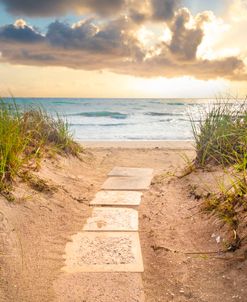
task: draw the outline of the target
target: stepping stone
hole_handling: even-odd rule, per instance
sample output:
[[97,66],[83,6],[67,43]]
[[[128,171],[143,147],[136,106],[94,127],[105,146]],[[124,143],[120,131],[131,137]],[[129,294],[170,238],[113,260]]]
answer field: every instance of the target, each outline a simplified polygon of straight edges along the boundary
[[72,236],[72,242],[68,242],[65,249],[66,252],[65,261],[66,266],[62,270],[70,273],[83,272],[143,272],[144,270],[139,237],[138,232],[82,232]]
[[86,223],[83,229],[85,231],[138,231],[138,213],[136,210],[129,208],[124,208],[102,207],[95,207],[92,212],[92,217],[88,218]]
[[146,176],[144,177],[110,177],[106,180],[102,186],[103,191],[104,190],[127,190],[132,191],[130,190],[137,191],[146,190],[148,189],[152,179],[152,176]]
[[99,191],[96,195],[94,199],[89,203],[92,205],[108,205],[127,206],[138,206],[141,202],[141,198],[142,194],[141,192],[129,191]]
[[138,168],[120,167],[114,167],[108,175],[108,176],[115,177],[139,177],[152,176],[153,172],[153,169],[147,168]]

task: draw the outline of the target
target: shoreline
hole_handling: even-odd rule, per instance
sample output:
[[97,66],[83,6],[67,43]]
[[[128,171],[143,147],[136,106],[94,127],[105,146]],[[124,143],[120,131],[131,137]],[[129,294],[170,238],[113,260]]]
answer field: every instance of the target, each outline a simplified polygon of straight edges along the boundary
[[194,145],[194,141],[190,140],[186,141],[179,140],[169,141],[142,141],[135,140],[131,141],[78,141],[78,143],[85,147],[90,149],[99,148],[104,148],[102,149],[109,148],[134,149],[151,149],[158,148],[156,149],[177,150],[193,150],[194,148],[193,143]]

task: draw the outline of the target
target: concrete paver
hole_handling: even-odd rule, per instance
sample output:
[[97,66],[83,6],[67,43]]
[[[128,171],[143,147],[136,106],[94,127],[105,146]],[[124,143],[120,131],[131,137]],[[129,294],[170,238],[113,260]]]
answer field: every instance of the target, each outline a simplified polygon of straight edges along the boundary
[[94,207],[92,212],[92,216],[88,218],[86,223],[84,226],[83,230],[88,231],[138,231],[138,211],[134,209],[128,208],[124,208],[102,207]]
[[72,242],[68,242],[66,246],[66,252],[65,261],[66,265],[63,269],[64,271],[72,273],[79,272],[144,272],[141,250],[138,232],[82,232],[72,236]]
[[103,190],[105,191],[100,191],[96,194],[94,199],[89,203],[92,205],[107,205],[126,206],[137,206],[140,204],[141,200],[142,193],[138,191],[109,191]]

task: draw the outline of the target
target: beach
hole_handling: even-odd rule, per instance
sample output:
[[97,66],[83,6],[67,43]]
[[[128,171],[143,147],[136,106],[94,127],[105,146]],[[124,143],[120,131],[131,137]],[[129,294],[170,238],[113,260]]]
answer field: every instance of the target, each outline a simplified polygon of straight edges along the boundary
[[[193,159],[195,155],[190,143],[174,142],[80,142],[86,147],[81,160],[71,156],[67,157],[59,156],[43,159],[41,167],[35,175],[45,180],[47,185],[46,190],[38,192],[17,179],[14,192],[18,202],[12,204],[0,197],[1,213],[1,265],[0,278],[1,284],[0,301],[41,302],[69,302],[73,301],[102,302],[120,301],[125,302],[140,301],[153,302],[188,301],[199,302],[232,301],[236,291],[243,301],[246,296],[246,278],[245,273],[246,265],[243,261],[234,266],[231,261],[219,259],[206,252],[217,252],[220,248],[213,235],[221,234],[220,226],[214,223],[214,219],[205,216],[198,212],[198,202],[191,194],[190,189],[191,181],[197,184],[201,182],[202,172],[198,172],[191,178],[176,178],[186,165],[184,158]],[[90,201],[100,189],[110,170],[115,166],[132,167],[142,167],[155,169],[150,189],[144,192],[139,210],[139,229],[142,254],[145,268],[144,273],[67,273],[60,271],[64,265],[64,256],[66,244],[71,241],[71,236],[81,231],[91,212]]]
[[0,0],[0,242],[0,302],[247,302],[247,47],[245,42],[247,21],[247,0],[218,1],[170,0],[42,0]]
[[193,149],[194,142],[192,140],[190,141],[157,141],[147,141],[139,140],[137,141],[134,140],[130,141],[81,141],[80,143],[81,145],[91,149],[98,148],[104,148],[106,149],[111,148],[132,149],[151,149],[156,148],[170,150],[188,150]]

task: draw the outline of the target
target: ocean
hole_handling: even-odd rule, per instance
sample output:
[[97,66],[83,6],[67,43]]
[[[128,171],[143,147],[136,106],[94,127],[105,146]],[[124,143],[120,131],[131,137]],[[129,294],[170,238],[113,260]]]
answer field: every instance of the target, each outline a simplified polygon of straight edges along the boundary
[[189,140],[193,139],[192,130],[189,115],[196,119],[201,107],[206,105],[210,100],[200,99],[115,99],[61,98],[15,98],[16,103],[22,107],[30,105],[34,106],[38,105],[44,108],[52,114],[59,114],[67,120],[72,133],[77,140],[98,141],[145,140]]

